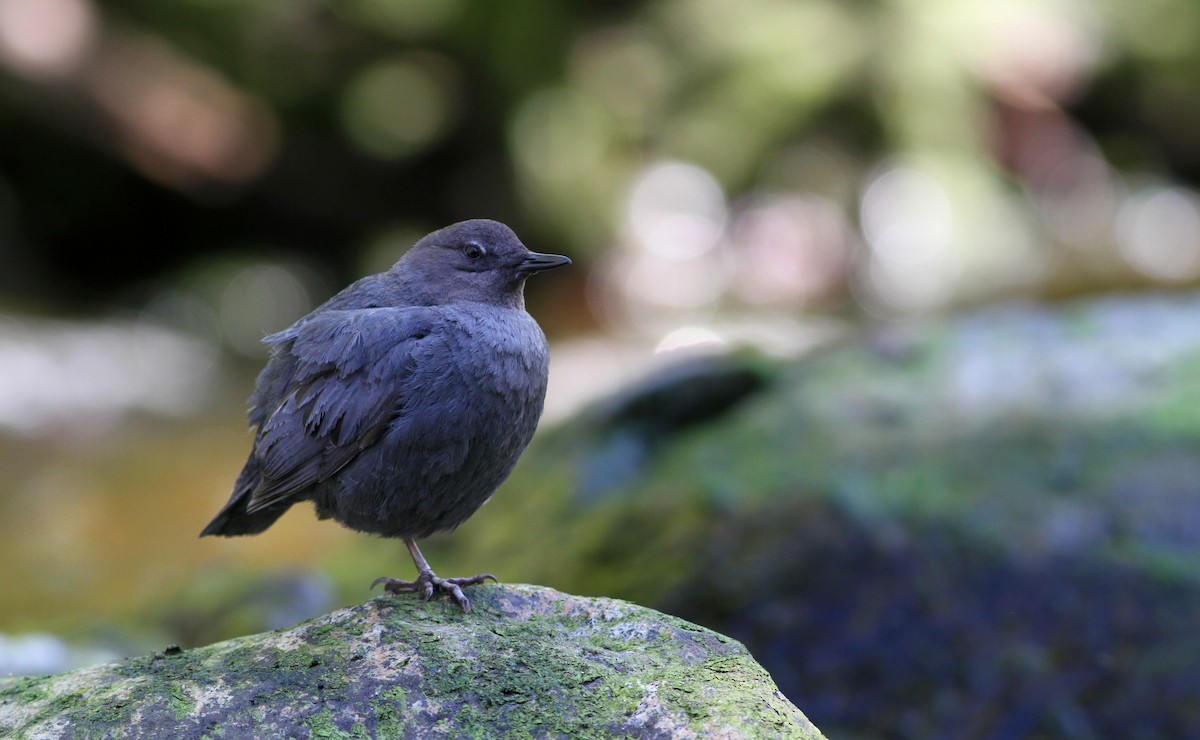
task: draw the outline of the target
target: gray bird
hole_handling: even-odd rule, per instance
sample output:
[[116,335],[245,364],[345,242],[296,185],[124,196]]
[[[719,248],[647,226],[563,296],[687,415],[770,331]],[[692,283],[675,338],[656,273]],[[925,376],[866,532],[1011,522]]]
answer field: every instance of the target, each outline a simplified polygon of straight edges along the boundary
[[404,540],[419,574],[414,582],[379,577],[387,593],[420,592],[428,600],[436,589],[449,593],[464,611],[471,607],[461,588],[496,579],[491,574],[443,579],[434,574],[415,542],[437,531],[452,530],[472,515],[506,479],[529,442],[542,412],[548,373],[548,345],[541,328],[525,310],[523,290],[527,276],[571,263],[567,257],[530,252],[507,226],[491,220],[469,220],[449,226],[421,238],[389,271],[360,279],[284,331],[264,338],[272,353],[249,400],[249,419],[256,432],[253,448],[225,507],[200,534],[230,536],[262,533],[296,502],[312,501],[319,519],[332,518],[350,529]]

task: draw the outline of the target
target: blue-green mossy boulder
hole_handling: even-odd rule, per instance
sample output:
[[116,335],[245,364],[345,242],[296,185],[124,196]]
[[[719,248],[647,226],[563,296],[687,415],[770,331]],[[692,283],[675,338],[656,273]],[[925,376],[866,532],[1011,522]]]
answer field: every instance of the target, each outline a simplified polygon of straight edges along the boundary
[[822,738],[821,734],[777,688],[765,670],[735,641],[696,625],[627,602],[569,596],[540,587],[483,585],[469,589],[474,609],[466,614],[443,598],[424,603],[415,595],[381,597],[283,630],[247,636],[196,649],[173,649],[53,676],[0,681],[0,737],[323,737],[330,738],[477,737],[701,737]]

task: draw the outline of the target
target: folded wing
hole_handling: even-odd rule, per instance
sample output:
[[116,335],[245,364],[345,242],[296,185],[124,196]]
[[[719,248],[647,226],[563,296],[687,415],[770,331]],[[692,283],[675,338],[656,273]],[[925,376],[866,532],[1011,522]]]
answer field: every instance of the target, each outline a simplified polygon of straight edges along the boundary
[[257,478],[249,492],[246,511],[250,514],[303,496],[307,489],[331,477],[379,439],[395,418],[403,413],[411,383],[423,355],[430,355],[430,345],[442,341],[436,330],[439,315],[433,309],[417,308],[378,308],[325,312],[267,339],[274,347],[272,362],[265,368],[252,403],[251,420],[259,427],[252,456],[258,460]]

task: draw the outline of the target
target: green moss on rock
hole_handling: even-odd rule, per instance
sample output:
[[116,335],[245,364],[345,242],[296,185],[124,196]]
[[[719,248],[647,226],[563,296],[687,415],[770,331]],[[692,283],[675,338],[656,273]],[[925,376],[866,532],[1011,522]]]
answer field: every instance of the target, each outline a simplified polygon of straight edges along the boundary
[[245,637],[177,654],[135,658],[61,675],[0,683],[0,735],[142,737],[298,736],[352,738],[442,735],[449,737],[574,737],[635,735],[641,737],[821,737],[820,733],[776,688],[766,671],[735,641],[678,619],[621,601],[573,597],[530,585],[472,588],[474,610],[466,615],[447,602],[382,597],[282,631]]

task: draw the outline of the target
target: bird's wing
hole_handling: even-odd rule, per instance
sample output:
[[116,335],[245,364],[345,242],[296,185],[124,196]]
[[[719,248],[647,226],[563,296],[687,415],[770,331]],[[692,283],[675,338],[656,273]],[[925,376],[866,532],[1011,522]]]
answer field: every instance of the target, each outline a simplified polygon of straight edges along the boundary
[[283,502],[331,476],[379,439],[405,403],[405,383],[439,340],[437,312],[432,309],[420,308],[379,308],[322,312],[266,339],[273,347],[273,358],[261,376],[252,402],[251,419],[258,427],[254,452],[259,462],[260,478],[251,495],[246,512],[252,513]]

